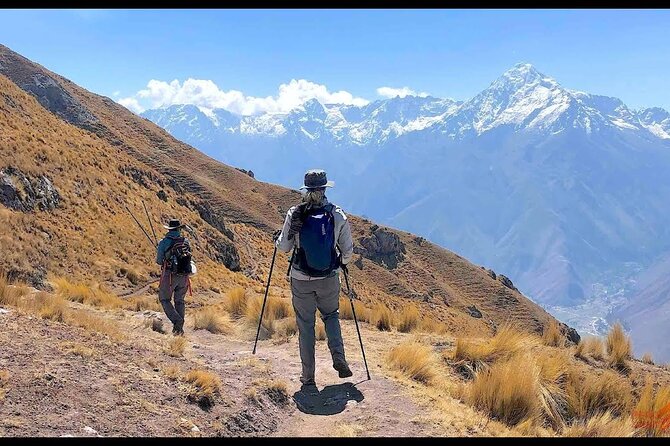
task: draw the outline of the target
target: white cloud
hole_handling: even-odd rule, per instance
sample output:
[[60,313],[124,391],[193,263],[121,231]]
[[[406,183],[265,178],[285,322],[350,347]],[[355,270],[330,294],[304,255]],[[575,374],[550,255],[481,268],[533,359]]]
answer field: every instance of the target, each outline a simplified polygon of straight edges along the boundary
[[223,91],[213,81],[189,78],[182,83],[178,80],[167,82],[153,79],[149,81],[146,88],[139,91],[133,96],[117,101],[137,113],[149,108],[155,108],[178,104],[191,104],[206,110],[221,108],[240,115],[255,115],[265,113],[285,113],[301,105],[311,99],[316,99],[325,104],[332,103],[362,106],[370,102],[345,91],[330,92],[325,85],[318,84],[303,79],[297,80],[293,79],[289,83],[280,85],[275,96],[260,97],[246,96],[243,92],[236,90]]
[[397,88],[387,87],[381,87],[376,90],[378,95],[384,97],[389,98],[393,98],[397,96],[403,98],[407,96],[412,96],[427,97],[429,93],[422,92],[418,93],[408,87]]
[[145,110],[139,103],[135,98],[130,97],[128,98],[122,98],[117,102],[132,111],[139,114]]
[[114,97],[118,97],[120,95],[120,91],[116,90],[118,91],[114,91],[113,94]]

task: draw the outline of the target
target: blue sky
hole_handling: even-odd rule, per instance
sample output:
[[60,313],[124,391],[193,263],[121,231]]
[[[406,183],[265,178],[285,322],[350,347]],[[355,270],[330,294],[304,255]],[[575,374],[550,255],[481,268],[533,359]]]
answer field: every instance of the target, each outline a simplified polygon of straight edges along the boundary
[[[403,88],[440,97],[467,99],[488,86],[494,79],[518,62],[528,62],[569,88],[618,97],[631,107],[660,106],[670,110],[670,25],[670,10],[226,10],[0,10],[0,43],[95,92],[114,98],[136,98],[145,107],[195,95],[249,109],[286,107],[303,95],[318,94],[344,102],[379,99],[378,87]],[[295,78],[311,82],[286,86],[284,97],[278,89]],[[188,78],[197,79],[201,83],[184,84]],[[263,100],[269,96],[274,99],[270,106]],[[160,81],[147,88],[149,80]],[[136,94],[145,89],[143,98]]]

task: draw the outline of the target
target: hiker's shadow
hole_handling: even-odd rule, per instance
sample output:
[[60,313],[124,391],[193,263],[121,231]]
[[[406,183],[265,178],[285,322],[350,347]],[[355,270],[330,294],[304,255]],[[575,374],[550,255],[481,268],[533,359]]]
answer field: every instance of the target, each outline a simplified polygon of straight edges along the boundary
[[296,403],[297,407],[301,412],[314,415],[333,415],[342,412],[349,401],[362,402],[365,396],[351,383],[344,383],[342,384],[327,386],[320,391],[314,386],[304,386],[298,391],[294,393],[293,398]]

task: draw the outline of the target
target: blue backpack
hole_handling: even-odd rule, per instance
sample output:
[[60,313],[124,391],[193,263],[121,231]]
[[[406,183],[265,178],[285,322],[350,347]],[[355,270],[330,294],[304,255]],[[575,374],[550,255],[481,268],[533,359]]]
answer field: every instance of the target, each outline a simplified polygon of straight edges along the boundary
[[326,277],[339,266],[339,257],[335,247],[335,227],[332,203],[320,208],[308,208],[303,215],[303,224],[299,234],[300,247],[297,252],[297,261],[299,269],[313,277]]

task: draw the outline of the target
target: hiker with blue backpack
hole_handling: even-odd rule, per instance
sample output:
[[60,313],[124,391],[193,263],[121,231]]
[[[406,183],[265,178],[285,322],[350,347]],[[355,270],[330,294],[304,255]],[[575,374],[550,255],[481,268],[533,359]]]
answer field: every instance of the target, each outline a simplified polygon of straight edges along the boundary
[[340,269],[350,262],[353,255],[353,242],[349,221],[341,208],[329,202],[325,195],[326,187],[333,187],[333,182],[327,180],[326,172],[322,170],[310,170],[305,173],[303,186],[300,188],[303,196],[302,203],[292,207],[288,210],[282,230],[276,237],[276,246],[280,251],[288,252],[295,249],[290,270],[292,301],[295,312],[299,335],[299,347],[302,366],[302,373],[300,379],[304,386],[315,386],[315,334],[316,310],[318,309],[324,324],[334,368],[338,373],[340,378],[351,377],[352,373],[346,360],[339,319]]
[[[184,335],[185,309],[185,295],[191,290],[190,275],[194,274],[191,252],[190,243],[181,233],[181,229],[185,227],[179,220],[171,219],[165,227],[168,231],[157,247],[157,254],[156,263],[162,266],[159,289],[159,299],[166,315],[173,324],[172,333],[177,336]],[[171,303],[174,298],[174,305]]]

